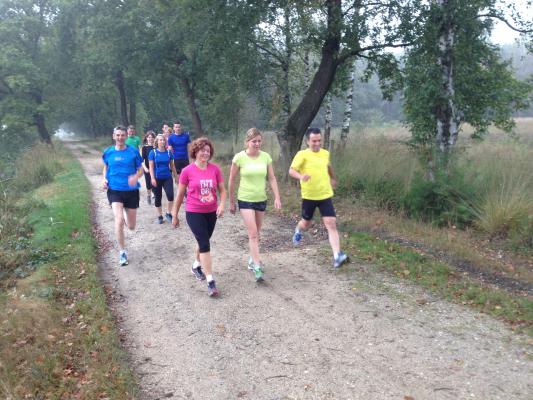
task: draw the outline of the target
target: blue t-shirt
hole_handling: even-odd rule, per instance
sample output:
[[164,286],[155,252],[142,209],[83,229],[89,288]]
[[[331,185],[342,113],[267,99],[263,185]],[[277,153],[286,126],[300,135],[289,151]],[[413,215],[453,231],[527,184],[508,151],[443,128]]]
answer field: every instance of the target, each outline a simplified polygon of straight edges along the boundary
[[137,170],[142,166],[142,158],[138,151],[134,147],[128,146],[122,150],[116,150],[115,146],[111,146],[105,150],[102,157],[104,162],[107,167],[106,178],[108,182],[108,187],[113,190],[122,191],[130,191],[138,189],[140,186],[139,182],[134,186],[128,186],[128,177],[137,173]]
[[155,149],[150,152],[148,156],[148,160],[154,161],[154,167],[155,177],[158,179],[166,179],[172,176],[172,173],[170,168],[169,163],[174,160],[174,156],[172,154],[169,150],[161,151]]
[[187,160],[189,159],[188,155],[187,146],[191,141],[189,132],[182,132],[179,136],[173,133],[169,136],[168,141],[168,145],[172,147],[173,151],[174,159],[181,160]]

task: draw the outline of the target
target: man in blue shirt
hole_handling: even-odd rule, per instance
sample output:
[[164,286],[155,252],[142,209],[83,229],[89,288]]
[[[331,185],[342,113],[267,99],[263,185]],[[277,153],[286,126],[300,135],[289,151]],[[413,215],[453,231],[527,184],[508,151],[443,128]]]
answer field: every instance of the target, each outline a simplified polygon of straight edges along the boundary
[[127,134],[125,128],[119,125],[114,129],[113,138],[116,144],[107,148],[104,152],[102,157],[104,162],[103,175],[104,180],[103,185],[104,190],[107,190],[107,197],[113,211],[115,222],[115,234],[119,247],[119,265],[123,266],[128,264],[128,258],[125,250],[124,237],[124,224],[132,231],[136,224],[136,213],[139,206],[139,189],[140,185],[138,179],[143,175],[142,162],[142,158],[139,153],[135,148],[126,145]]
[[191,141],[189,132],[182,132],[181,121],[176,121],[173,125],[173,133],[169,136],[168,141],[169,150],[171,150],[173,154],[174,158],[174,163],[178,178],[179,180],[179,175],[181,172],[181,170],[189,164],[189,156],[188,151]]

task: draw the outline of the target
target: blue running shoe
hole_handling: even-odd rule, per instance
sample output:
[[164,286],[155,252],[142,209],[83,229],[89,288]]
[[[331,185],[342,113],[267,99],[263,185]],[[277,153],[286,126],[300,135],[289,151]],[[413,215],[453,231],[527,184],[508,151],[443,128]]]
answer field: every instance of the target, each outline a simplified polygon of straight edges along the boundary
[[219,294],[219,292],[217,288],[216,287],[215,281],[214,280],[210,282],[208,282],[208,295],[211,297],[218,296]]
[[164,222],[163,216],[160,215],[160,217],[159,215],[156,221],[158,224],[163,224]]
[[195,268],[194,267],[192,268],[191,269],[192,274],[196,277],[197,280],[202,281],[206,279],[206,277],[201,268],[201,266],[199,266]]
[[338,268],[344,263],[348,260],[348,257],[344,252],[340,251],[337,256],[338,257],[334,258],[334,263],[333,267],[336,268]]
[[126,251],[122,251],[120,252],[119,261],[119,265],[122,266],[128,265],[128,259]]
[[299,245],[302,238],[302,236],[301,232],[297,231],[296,230],[292,238],[292,242],[294,246],[295,246]]
[[166,213],[165,215],[165,219],[170,223],[172,223],[172,215],[170,213]]

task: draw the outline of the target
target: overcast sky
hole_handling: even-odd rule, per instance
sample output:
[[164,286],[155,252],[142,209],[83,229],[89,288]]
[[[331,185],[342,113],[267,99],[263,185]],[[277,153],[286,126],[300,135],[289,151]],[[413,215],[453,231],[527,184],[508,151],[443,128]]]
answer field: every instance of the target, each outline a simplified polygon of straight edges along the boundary
[[[518,33],[509,28],[506,24],[498,20],[496,23],[491,37],[492,41],[498,44],[508,44],[513,43],[516,38],[518,38]],[[523,19],[529,21],[533,20],[533,6],[527,7],[527,3],[531,0],[508,0],[506,1],[501,1],[501,3],[514,3],[516,8],[521,11]]]

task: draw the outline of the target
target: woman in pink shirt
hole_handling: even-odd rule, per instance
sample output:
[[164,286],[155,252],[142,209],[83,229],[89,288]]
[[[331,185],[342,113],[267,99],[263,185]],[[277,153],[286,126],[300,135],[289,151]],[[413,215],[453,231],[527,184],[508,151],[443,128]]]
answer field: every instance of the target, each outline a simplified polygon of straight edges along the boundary
[[[178,214],[186,192],[187,192],[187,201],[185,206],[187,223],[196,239],[198,244],[193,265],[191,271],[198,280],[207,280],[209,296],[215,296],[219,293],[213,278],[212,265],[212,260],[210,252],[210,241],[217,219],[223,215],[226,198],[226,192],[222,173],[218,165],[209,162],[214,154],[214,149],[210,140],[204,136],[193,141],[190,147],[190,158],[195,161],[183,169],[180,173],[177,198],[172,210],[172,222],[174,227],[179,226]],[[217,188],[220,196],[220,203],[217,202]]]

